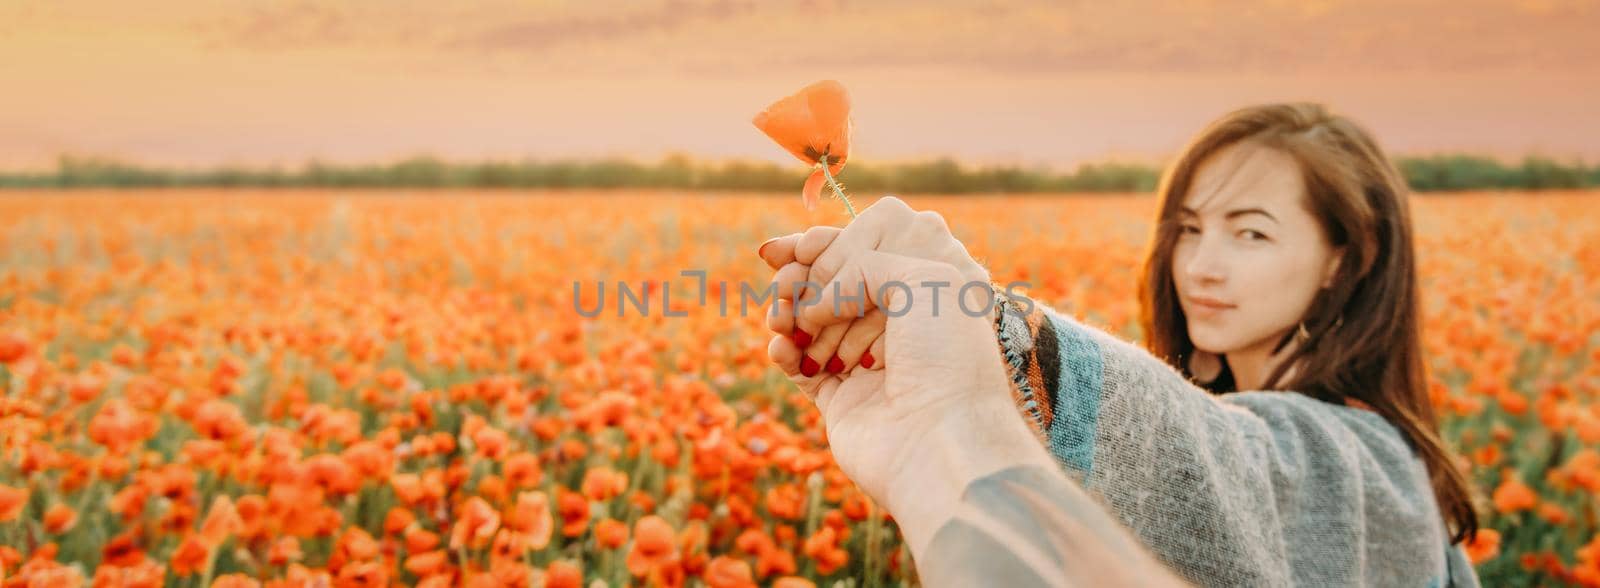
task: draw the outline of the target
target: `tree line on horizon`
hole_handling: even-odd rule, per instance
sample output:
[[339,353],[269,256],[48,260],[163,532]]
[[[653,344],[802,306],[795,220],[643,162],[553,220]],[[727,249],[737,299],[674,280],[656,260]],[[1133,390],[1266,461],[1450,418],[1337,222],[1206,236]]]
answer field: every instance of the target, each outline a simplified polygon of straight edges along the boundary
[[[30,173],[0,171],[0,188],[174,188],[178,187],[353,188],[451,188],[664,189],[793,192],[803,181],[809,170],[797,165],[741,161],[718,163],[701,162],[682,155],[673,155],[653,164],[621,159],[582,161],[453,162],[430,157],[416,157],[385,164],[333,164],[313,162],[296,169],[227,166],[193,170],[140,166],[106,158],[62,156],[53,171]],[[839,176],[851,189],[874,193],[942,193],[946,194],[1100,192],[1148,193],[1156,189],[1162,169],[1154,165],[1130,163],[1090,163],[1065,172],[1039,167],[1005,166],[965,166],[950,157],[919,162],[886,164],[852,162]],[[1600,163],[1566,162],[1542,156],[1529,156],[1514,164],[1476,155],[1455,154],[1396,158],[1396,164],[1414,191],[1578,189],[1600,187]]]

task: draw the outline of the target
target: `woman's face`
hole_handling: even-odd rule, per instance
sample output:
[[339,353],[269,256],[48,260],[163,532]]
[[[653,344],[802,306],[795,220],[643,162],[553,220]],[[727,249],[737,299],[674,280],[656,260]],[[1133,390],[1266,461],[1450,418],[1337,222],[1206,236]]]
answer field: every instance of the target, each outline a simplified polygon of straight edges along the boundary
[[1198,166],[1177,217],[1181,228],[1173,253],[1173,278],[1193,345],[1199,350],[1220,355],[1253,351],[1268,353],[1282,336],[1296,328],[1318,291],[1329,283],[1337,269],[1338,255],[1329,245],[1314,217],[1304,206],[1308,194],[1298,166],[1290,156],[1277,150],[1244,141],[1215,152]]

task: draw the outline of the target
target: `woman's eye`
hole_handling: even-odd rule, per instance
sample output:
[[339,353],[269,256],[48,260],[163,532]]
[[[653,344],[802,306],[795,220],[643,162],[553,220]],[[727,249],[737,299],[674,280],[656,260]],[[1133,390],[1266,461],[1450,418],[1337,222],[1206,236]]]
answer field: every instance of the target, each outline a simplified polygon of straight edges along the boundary
[[1266,235],[1257,231],[1248,229],[1240,231],[1240,234],[1251,240],[1255,240],[1262,241],[1269,240]]
[[1197,234],[1200,232],[1199,227],[1192,225],[1180,225],[1179,232],[1181,234]]

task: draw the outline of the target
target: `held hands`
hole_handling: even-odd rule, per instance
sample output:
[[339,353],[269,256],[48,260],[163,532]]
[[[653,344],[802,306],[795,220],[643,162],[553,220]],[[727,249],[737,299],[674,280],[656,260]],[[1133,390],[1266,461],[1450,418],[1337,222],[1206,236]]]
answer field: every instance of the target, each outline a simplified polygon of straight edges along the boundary
[[[969,288],[966,301],[958,300],[959,287],[935,288],[924,283],[958,284],[979,279],[987,283],[987,275],[944,230],[934,231],[931,217],[893,212],[894,222],[923,217],[920,240],[892,236],[896,223],[855,228],[886,203],[881,201],[841,232],[814,231],[769,243],[762,255],[783,274],[819,276],[817,267],[785,259],[806,257],[828,265],[817,284],[816,302],[803,307],[801,316],[788,318],[819,333],[810,346],[831,345],[843,355],[872,348],[878,361],[853,363],[836,370],[815,370],[816,359],[787,334],[781,320],[769,345],[769,356],[819,408],[835,459],[845,474],[896,517],[916,557],[954,509],[968,481],[1023,461],[1055,467],[1013,403],[990,319],[970,313],[989,306],[988,289]],[[884,244],[927,250],[939,243],[938,254],[964,263],[966,273],[953,264],[879,250]],[[780,289],[775,309],[780,316],[793,312],[795,288]],[[908,209],[896,199],[887,206]]]
[[[843,229],[821,225],[807,231],[767,240],[758,253],[775,272],[774,279],[778,309],[768,314],[768,326],[773,332],[790,337],[803,354],[798,371],[807,378],[820,373],[842,373],[858,365],[871,369],[880,368],[884,353],[883,336],[886,316],[881,309],[867,309],[857,320],[822,324],[814,317],[833,311],[817,303],[824,287],[831,291],[830,281],[850,259],[864,251],[878,251],[949,264],[960,274],[941,294],[952,297],[963,284],[989,281],[989,273],[973,259],[961,242],[955,239],[941,215],[931,211],[915,211],[897,197],[886,196],[875,203]],[[800,313],[793,312],[798,299],[804,307]],[[968,309],[987,308],[982,304]]]
[[[1136,541],[1063,474],[1014,406],[991,320],[969,310],[988,307],[988,289],[963,289],[925,285],[990,281],[987,274],[951,235],[938,215],[914,212],[897,199],[885,197],[843,230],[823,227],[765,242],[759,253],[778,273],[779,292],[768,324],[776,333],[769,343],[769,357],[816,403],[839,469],[894,517],[928,585],[965,585],[996,579],[972,573],[992,562],[1001,547],[1028,554],[1053,553],[1055,558],[1029,561],[1081,563],[1057,580],[1070,585],[1180,585]],[[934,540],[957,513],[983,512],[984,503],[964,503],[963,493],[974,481],[1016,466],[1056,477],[1051,501],[1025,500],[1038,523],[1028,537],[1007,533],[1013,544],[974,551],[958,539]],[[793,316],[796,296],[815,288],[814,299]],[[1013,577],[1038,578],[1019,567]],[[813,282],[808,288],[793,288],[798,279]],[[817,367],[828,360],[836,364],[825,371]]]

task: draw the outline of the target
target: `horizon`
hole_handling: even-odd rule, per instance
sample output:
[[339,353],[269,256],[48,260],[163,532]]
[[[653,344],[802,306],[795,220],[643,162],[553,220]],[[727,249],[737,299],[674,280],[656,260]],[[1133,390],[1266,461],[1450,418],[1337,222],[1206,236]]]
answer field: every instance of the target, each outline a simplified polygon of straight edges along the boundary
[[[0,168],[0,175],[52,174],[60,172],[64,163],[70,160],[80,163],[125,166],[139,170],[184,174],[226,171],[301,173],[315,166],[344,169],[368,167],[390,167],[411,162],[426,161],[449,167],[465,167],[485,165],[548,165],[563,164],[588,165],[614,161],[647,167],[662,165],[674,158],[685,158],[688,164],[712,169],[732,164],[769,165],[801,171],[790,157],[765,157],[743,156],[707,157],[680,151],[668,151],[652,157],[628,155],[568,156],[516,156],[473,158],[452,158],[430,153],[404,154],[385,159],[338,161],[317,158],[267,163],[166,164],[143,162],[133,158],[81,153],[61,153],[44,165],[30,168]],[[1088,158],[1064,164],[1045,162],[982,161],[946,155],[867,160],[852,158],[858,168],[865,165],[881,168],[922,165],[950,160],[965,171],[1008,168],[1059,173],[1069,173],[1087,166],[1127,166],[1162,170],[1173,153],[1157,158],[1108,155],[1102,158]],[[1462,151],[1440,151],[1423,153],[1385,153],[1393,162],[1458,157],[1489,160],[1501,165],[1516,166],[1530,159],[1585,166],[1600,166],[1600,158],[1564,157],[1535,152],[1505,154]]]

